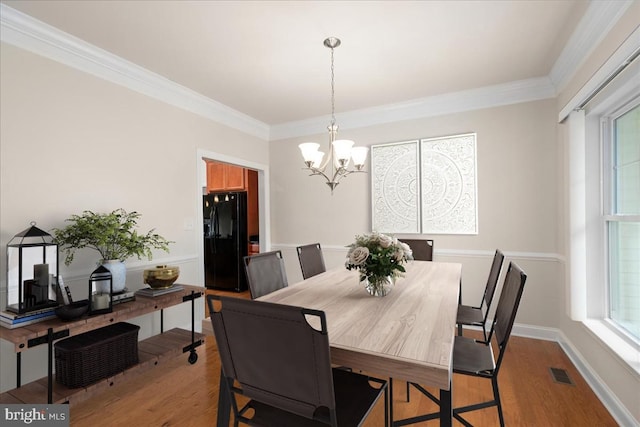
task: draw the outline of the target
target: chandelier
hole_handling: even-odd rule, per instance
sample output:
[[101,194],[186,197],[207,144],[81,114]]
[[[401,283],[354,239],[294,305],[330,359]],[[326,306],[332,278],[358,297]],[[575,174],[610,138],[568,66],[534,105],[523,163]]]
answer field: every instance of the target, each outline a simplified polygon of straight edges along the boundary
[[[354,142],[350,140],[340,140],[336,139],[338,128],[335,119],[334,60],[334,49],[342,43],[338,38],[331,37],[324,40],[324,46],[331,48],[331,122],[327,128],[329,132],[329,153],[328,158],[324,159],[325,152],[319,151],[320,144],[313,142],[306,142],[299,145],[307,169],[311,172],[310,177],[315,175],[324,177],[333,195],[333,191],[343,177],[356,172],[364,172],[364,167],[368,149],[367,147],[353,147]],[[352,158],[355,169],[349,169],[349,163]]]

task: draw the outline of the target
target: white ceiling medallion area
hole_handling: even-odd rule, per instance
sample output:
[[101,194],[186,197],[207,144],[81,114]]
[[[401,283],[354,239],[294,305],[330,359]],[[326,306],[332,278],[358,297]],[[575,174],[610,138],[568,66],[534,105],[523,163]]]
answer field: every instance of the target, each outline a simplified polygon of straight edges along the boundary
[[[0,3],[0,40],[136,91],[146,95],[267,141],[322,133],[328,117],[319,117],[271,126],[167,79],[5,5]],[[591,2],[583,18],[553,67],[549,76],[497,85],[394,104],[347,112],[338,116],[342,128],[347,129],[405,120],[555,97],[595,46],[607,33],[631,4],[632,0],[618,2]]]

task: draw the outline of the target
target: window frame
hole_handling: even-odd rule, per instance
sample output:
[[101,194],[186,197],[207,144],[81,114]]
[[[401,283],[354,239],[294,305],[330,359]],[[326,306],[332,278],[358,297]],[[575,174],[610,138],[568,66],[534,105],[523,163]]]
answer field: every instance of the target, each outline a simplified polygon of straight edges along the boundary
[[602,235],[603,248],[602,259],[602,266],[604,273],[604,281],[600,294],[602,296],[601,305],[597,310],[602,316],[587,316],[593,318],[599,317],[606,327],[622,340],[636,349],[640,351],[640,336],[634,335],[612,318],[611,309],[612,276],[611,255],[611,242],[610,229],[611,223],[634,222],[640,222],[640,215],[630,214],[615,214],[615,155],[614,151],[615,135],[614,121],[628,112],[640,106],[640,90],[632,95],[620,96],[612,95],[608,100],[609,107],[598,115],[600,124],[600,171],[601,185],[600,192],[601,204],[600,227]]

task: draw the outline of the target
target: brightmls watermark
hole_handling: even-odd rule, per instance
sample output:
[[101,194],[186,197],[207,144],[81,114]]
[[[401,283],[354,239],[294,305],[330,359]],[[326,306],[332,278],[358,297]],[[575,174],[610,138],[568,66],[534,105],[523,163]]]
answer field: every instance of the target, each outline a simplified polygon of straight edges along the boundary
[[3,426],[26,426],[49,427],[69,427],[70,423],[69,412],[69,404],[4,404],[0,406],[0,424]]

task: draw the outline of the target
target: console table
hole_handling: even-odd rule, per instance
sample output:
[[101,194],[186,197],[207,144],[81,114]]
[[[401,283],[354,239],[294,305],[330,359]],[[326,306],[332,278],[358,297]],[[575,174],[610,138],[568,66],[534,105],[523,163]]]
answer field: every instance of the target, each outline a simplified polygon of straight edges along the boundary
[[[161,360],[189,352],[189,363],[196,363],[197,357],[196,348],[202,344],[203,335],[195,332],[195,300],[203,295],[203,287],[182,285],[182,290],[154,297],[136,296],[136,300],[114,305],[112,313],[90,316],[85,316],[73,321],[62,321],[58,319],[52,319],[18,328],[10,329],[0,327],[0,339],[13,343],[16,356],[16,388],[0,394],[0,403],[72,403],[82,401],[94,393],[152,367],[157,365]],[[103,327],[111,324],[140,316],[160,310],[160,327],[161,333],[139,342],[139,363],[123,372],[85,387],[71,389],[55,382],[53,378],[53,344],[56,340]],[[21,385],[21,352],[43,344],[48,344],[48,376],[25,385]],[[191,331],[175,328],[165,332],[164,328],[163,309],[191,300]]]

